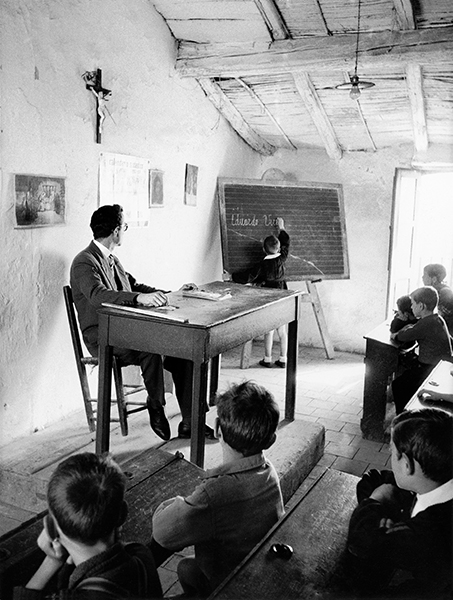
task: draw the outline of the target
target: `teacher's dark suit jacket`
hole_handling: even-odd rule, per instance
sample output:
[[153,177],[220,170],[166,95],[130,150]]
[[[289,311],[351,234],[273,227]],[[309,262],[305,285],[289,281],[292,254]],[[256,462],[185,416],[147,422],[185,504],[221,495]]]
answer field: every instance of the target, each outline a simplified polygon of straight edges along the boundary
[[127,305],[134,305],[138,293],[150,293],[156,291],[156,288],[137,283],[133,276],[125,271],[119,260],[115,256],[116,271],[122,290],[118,289],[113,270],[110,266],[108,260],[93,241],[89,246],[80,252],[73,260],[70,273],[70,283],[74,301],[77,311],[80,326],[85,343],[92,354],[97,354],[98,338],[98,316],[97,311],[104,302]]

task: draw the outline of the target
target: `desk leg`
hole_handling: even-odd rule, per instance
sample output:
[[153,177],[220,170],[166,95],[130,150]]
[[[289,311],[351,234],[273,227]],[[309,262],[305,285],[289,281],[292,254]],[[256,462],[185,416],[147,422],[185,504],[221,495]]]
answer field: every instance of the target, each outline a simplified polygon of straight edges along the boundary
[[388,380],[397,367],[398,361],[398,354],[397,350],[389,349],[371,341],[367,340],[365,363],[365,371],[363,405],[363,416],[360,424],[363,435],[365,439],[381,442],[384,442],[384,426],[386,410]]
[[112,373],[113,351],[113,347],[102,344],[99,347],[99,371],[98,394],[97,410],[96,429],[96,453],[100,454],[109,450],[110,426],[111,396]]
[[215,406],[215,400],[218,387],[220,367],[220,362],[221,356],[217,355],[211,359],[210,372],[210,379],[209,402],[209,406]]
[[[291,421],[294,420],[296,395],[296,383],[298,356],[298,318],[288,324],[288,354],[287,361],[286,384],[285,409],[285,420]],[[299,302],[297,297],[297,308],[296,315],[299,315]]]
[[202,363],[194,363],[192,387],[192,405],[191,434],[191,448],[190,461],[203,468],[204,463],[205,445],[204,424],[205,426],[205,411],[208,387],[208,377],[209,361]]

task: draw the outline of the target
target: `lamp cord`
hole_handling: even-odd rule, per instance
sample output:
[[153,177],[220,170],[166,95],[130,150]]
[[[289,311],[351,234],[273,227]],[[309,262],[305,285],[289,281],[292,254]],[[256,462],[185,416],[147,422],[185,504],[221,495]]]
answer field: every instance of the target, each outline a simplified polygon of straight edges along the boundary
[[358,7],[357,28],[356,46],[355,59],[355,66],[354,75],[357,76],[358,61],[359,43],[360,22],[361,6],[361,0],[358,0]]

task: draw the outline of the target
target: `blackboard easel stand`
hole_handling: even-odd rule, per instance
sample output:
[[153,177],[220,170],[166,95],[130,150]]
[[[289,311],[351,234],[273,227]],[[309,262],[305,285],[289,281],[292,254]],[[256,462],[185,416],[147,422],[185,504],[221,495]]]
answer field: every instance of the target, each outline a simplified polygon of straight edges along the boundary
[[[323,344],[327,359],[334,359],[334,349],[327,327],[327,325],[315,281],[306,281],[307,293],[301,295],[301,301],[307,303],[311,303]],[[245,369],[249,368],[252,345],[253,340],[249,340],[243,347],[241,357],[240,368]]]

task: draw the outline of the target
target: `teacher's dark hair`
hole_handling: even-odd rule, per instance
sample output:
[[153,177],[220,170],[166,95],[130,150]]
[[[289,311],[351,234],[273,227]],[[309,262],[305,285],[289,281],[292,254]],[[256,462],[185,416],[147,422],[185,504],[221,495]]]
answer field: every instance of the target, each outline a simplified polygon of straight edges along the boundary
[[112,205],[106,205],[102,206],[95,211],[91,217],[90,226],[93,232],[94,239],[100,239],[108,237],[116,228],[121,226],[123,219],[123,208],[117,204]]

